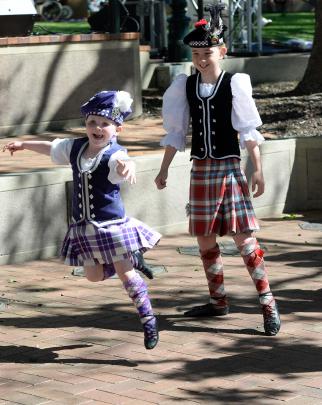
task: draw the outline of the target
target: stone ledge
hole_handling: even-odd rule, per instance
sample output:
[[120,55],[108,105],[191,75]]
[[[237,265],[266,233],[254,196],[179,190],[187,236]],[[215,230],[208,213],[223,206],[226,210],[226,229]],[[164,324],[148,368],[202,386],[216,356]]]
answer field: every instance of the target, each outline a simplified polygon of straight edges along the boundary
[[[104,89],[107,84],[112,88],[122,89],[130,92],[134,100],[132,118],[141,115],[142,109],[139,40],[139,33],[123,33],[119,35],[101,34],[25,37],[21,40],[29,43],[18,42],[22,37],[10,38],[2,38],[0,71],[0,80],[2,84],[0,99],[0,137],[19,135],[26,133],[41,133],[48,130],[61,130],[65,128],[83,125],[79,112],[79,106],[86,100],[100,89]],[[28,94],[28,103],[22,104],[17,94]],[[11,107],[9,111],[5,108],[8,104]],[[49,40],[53,42],[39,42]],[[114,72],[117,65],[117,74]],[[34,43],[29,41],[40,41]]]
[[42,44],[64,43],[67,42],[82,42],[105,41],[122,40],[126,41],[131,40],[138,40],[140,37],[140,33],[134,32],[127,32],[118,34],[102,33],[79,34],[45,35],[34,36],[20,37],[4,37],[0,38],[0,46],[15,46],[24,45],[31,44],[29,45]]
[[[221,68],[231,73],[245,73],[250,75],[253,84],[268,82],[293,81],[298,81],[303,77],[310,55],[307,51],[302,53],[295,53],[277,54],[269,56],[265,55],[256,57],[230,56],[221,61]],[[192,62],[168,62],[149,60],[151,59],[144,60],[142,57],[141,64],[141,71],[145,72],[149,71],[149,81],[143,78],[143,89],[153,87],[166,90],[172,81],[177,75],[182,74],[190,75],[194,70]]]
[[[0,180],[1,205],[0,216],[1,229],[0,236],[0,264],[10,263],[40,258],[51,257],[55,254],[64,238],[70,211],[72,175],[70,168],[63,167],[47,170],[1,175]],[[264,195],[253,200],[255,211],[258,218],[280,216],[284,212],[293,213],[320,209],[322,202],[322,136],[321,138],[289,139],[269,141],[260,146],[266,185],[266,191]],[[126,208],[127,215],[135,217],[147,223],[164,235],[171,235],[187,231],[187,219],[184,208],[189,198],[189,174],[191,169],[190,154],[188,150],[176,155],[169,170],[168,187],[158,192],[153,181],[159,170],[164,152],[134,157],[137,171],[137,185],[133,187],[126,183],[121,186],[123,200]],[[251,161],[244,150],[242,156],[242,165],[249,179],[252,172]],[[15,238],[10,237],[14,228]],[[43,235],[40,241],[38,235]]]

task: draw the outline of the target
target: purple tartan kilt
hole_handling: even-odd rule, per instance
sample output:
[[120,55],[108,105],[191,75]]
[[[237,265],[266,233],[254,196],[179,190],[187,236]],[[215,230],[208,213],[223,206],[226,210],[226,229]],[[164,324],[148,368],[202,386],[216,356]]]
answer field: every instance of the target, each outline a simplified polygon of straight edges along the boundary
[[64,240],[61,251],[61,255],[67,265],[90,266],[97,264],[109,264],[127,259],[133,251],[140,250],[142,253],[152,248],[159,242],[161,235],[142,222],[134,218],[125,217],[124,219],[96,225],[92,223],[84,221],[85,222],[70,225]]
[[198,160],[194,159],[191,173],[190,188],[189,211],[189,231],[192,236],[208,236],[212,234],[222,235],[231,235],[258,230],[259,226],[254,212],[251,200],[246,177],[240,166],[240,161],[237,157],[218,160],[210,159]]

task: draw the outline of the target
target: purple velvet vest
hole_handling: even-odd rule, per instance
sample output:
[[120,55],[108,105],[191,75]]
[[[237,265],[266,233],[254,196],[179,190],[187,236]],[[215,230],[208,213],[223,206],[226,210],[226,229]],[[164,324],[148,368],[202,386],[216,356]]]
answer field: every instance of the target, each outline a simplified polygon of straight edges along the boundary
[[108,165],[109,160],[112,154],[119,150],[125,150],[115,142],[111,143],[109,148],[105,148],[98,154],[96,162],[91,169],[86,171],[82,170],[80,162],[81,156],[88,144],[88,137],[75,139],[70,154],[70,161],[73,172],[73,185],[74,189],[73,196],[73,222],[87,221],[96,222],[114,220],[125,217],[125,212],[122,200],[120,194],[120,188],[118,184],[112,184],[108,179],[110,169]]

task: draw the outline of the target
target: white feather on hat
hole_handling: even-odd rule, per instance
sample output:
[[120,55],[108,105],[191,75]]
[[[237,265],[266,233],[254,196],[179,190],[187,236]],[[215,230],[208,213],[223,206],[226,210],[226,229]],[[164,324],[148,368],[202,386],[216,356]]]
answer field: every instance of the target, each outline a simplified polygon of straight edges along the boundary
[[124,91],[117,91],[116,94],[115,102],[114,106],[119,108],[119,109],[122,113],[127,112],[128,112],[133,101],[133,100],[128,92]]

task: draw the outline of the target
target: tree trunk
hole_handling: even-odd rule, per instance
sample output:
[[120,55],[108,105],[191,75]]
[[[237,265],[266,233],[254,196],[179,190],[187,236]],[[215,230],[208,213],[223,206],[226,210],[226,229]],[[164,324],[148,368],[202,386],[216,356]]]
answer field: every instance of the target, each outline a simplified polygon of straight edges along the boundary
[[322,92],[322,1],[320,0],[316,2],[315,15],[315,32],[312,51],[308,63],[306,70],[302,79],[299,83],[295,89],[295,92],[299,94],[307,94],[318,93]]

